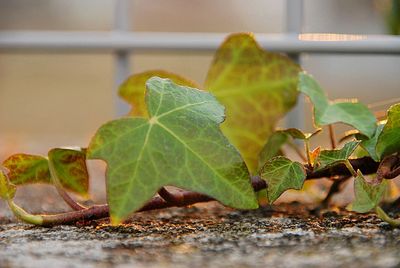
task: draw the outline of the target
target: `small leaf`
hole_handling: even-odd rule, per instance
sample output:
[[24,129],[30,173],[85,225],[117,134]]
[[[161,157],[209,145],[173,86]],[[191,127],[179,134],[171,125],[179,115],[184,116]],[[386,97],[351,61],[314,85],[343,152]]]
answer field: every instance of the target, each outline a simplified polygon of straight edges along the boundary
[[286,56],[276,53],[271,53],[264,50],[256,43],[253,35],[244,33],[230,35],[217,51],[207,76],[205,84],[205,88],[214,94],[217,98],[226,108],[227,117],[222,127],[222,131],[239,150],[244,158],[251,172],[254,172],[258,164],[258,157],[267,139],[272,133],[278,120],[290,110],[296,103],[298,94],[297,87],[297,76],[301,68]]
[[90,144],[88,151],[88,158],[102,159],[107,162],[107,193],[111,216],[113,223],[118,223],[143,206],[162,187],[168,185],[202,193],[210,196],[229,206],[242,209],[252,209],[258,207],[256,197],[250,182],[250,176],[243,160],[238,152],[229,142],[219,129],[219,125],[224,119],[224,109],[211,94],[195,89],[177,85],[170,80],[153,77],[147,81],[146,103],[150,118],[125,118],[108,122],[99,129]]
[[89,175],[87,170],[86,159],[86,151],[56,148],[49,151],[48,156],[49,161],[53,164],[57,177],[62,186],[68,190],[69,190],[84,196],[88,194],[89,186]]
[[363,134],[370,138],[375,133],[376,125],[376,119],[370,110],[363,104],[354,99],[345,101],[335,101],[333,102],[329,101],[322,89],[314,79],[309,75],[305,73],[299,73],[299,90],[308,96],[313,104],[314,108],[314,124],[319,127],[340,122],[350,125],[357,129]]
[[48,162],[46,158],[41,156],[36,155],[24,154],[16,154],[11,156],[3,162],[4,167],[6,167],[10,172],[8,176],[11,182],[16,185],[19,185],[35,183],[44,183],[51,184],[52,182],[49,171],[48,166]]
[[377,125],[377,126],[375,134],[370,138],[365,137],[364,135],[356,134],[355,136],[357,139],[362,141],[360,144],[360,146],[364,148],[368,153],[371,157],[373,159],[376,161],[380,161],[379,157],[376,152],[376,147],[378,140],[378,138],[383,129],[385,124],[383,123],[381,123]]
[[345,161],[350,157],[353,152],[357,147],[360,143],[360,141],[353,141],[346,143],[341,149],[331,150],[322,150],[317,160],[318,165],[319,164],[318,168],[319,170]]
[[321,151],[321,147],[319,145],[318,147],[313,150],[314,151],[309,152],[309,160],[312,167],[315,166],[316,163]]
[[379,136],[376,146],[376,152],[379,159],[383,159],[383,157],[391,154],[396,152],[400,152],[400,104],[396,104],[389,108],[387,118],[387,122]]
[[321,128],[312,133],[304,133],[300,130],[295,128],[290,128],[288,129],[275,131],[268,139],[266,143],[262,149],[260,153],[259,160],[259,167],[262,167],[267,161],[273,157],[278,155],[282,146],[287,142],[289,138],[305,140],[309,139],[320,132]]
[[348,209],[361,213],[365,213],[370,211],[380,204],[380,200],[381,202],[382,197],[386,190],[387,184],[386,180],[383,180],[380,184],[376,185],[371,184],[366,181],[360,171],[358,169],[358,175],[355,179],[354,183],[355,199],[348,207]]
[[[89,179],[87,171],[85,159],[86,159],[85,152],[80,150],[64,149],[57,148],[50,151],[49,156],[55,168],[61,184],[65,188],[70,191],[83,195],[87,195],[88,191],[88,183]],[[3,166],[10,170],[9,176],[10,182],[16,185],[39,183],[54,184],[49,169],[49,163],[47,158],[38,155],[20,154],[14,154],[3,162]]]
[[9,181],[5,171],[0,167],[0,198],[4,199],[5,200],[9,200],[13,199],[15,195],[16,189],[15,185],[11,184]]
[[151,70],[136,74],[135,74],[126,79],[119,89],[119,95],[132,106],[131,110],[130,115],[137,116],[147,116],[147,111],[144,99],[145,99],[146,83],[147,80],[154,76],[171,79],[175,84],[196,88],[200,87],[194,82],[179,75],[169,72],[161,70]]
[[304,183],[306,177],[306,173],[303,167],[300,163],[292,161],[284,157],[278,156],[270,160],[265,164],[260,173],[261,178],[266,181],[268,186],[267,189],[268,196],[268,200],[272,203],[285,191],[289,189],[293,189],[300,190]]

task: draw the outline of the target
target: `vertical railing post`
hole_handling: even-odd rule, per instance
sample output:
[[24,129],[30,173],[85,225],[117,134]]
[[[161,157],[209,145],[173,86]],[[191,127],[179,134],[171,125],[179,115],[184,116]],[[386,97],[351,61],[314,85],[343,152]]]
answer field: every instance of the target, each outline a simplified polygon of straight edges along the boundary
[[[302,31],[303,21],[303,4],[304,6],[303,0],[286,0],[286,30],[288,34],[292,34],[297,36]],[[295,108],[288,114],[286,124],[287,126],[302,129],[304,129],[305,125],[305,121],[304,117],[305,113],[304,111],[305,105],[304,96],[299,96],[297,104]],[[291,53],[287,55],[299,64],[300,64],[300,53]]]
[[[131,73],[130,68],[129,55],[130,55],[129,51],[123,50],[117,50],[115,53],[115,59],[114,64],[115,68],[114,79],[114,84],[115,90],[113,93],[115,109],[115,115],[120,116],[125,115],[129,109],[128,105],[121,100],[118,96],[117,90],[119,86],[129,75]],[[131,27],[130,8],[129,0],[117,0],[115,4],[114,21],[114,32],[120,32],[129,31]]]

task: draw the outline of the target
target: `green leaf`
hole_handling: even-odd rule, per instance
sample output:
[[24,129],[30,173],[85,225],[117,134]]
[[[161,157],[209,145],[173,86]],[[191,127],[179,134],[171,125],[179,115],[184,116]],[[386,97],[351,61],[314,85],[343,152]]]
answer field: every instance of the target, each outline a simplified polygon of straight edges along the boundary
[[370,110],[363,104],[358,102],[355,99],[343,101],[335,101],[333,102],[329,101],[322,89],[314,79],[309,75],[305,73],[299,73],[299,90],[308,96],[313,104],[314,108],[314,124],[319,127],[340,122],[350,125],[357,129],[363,134],[370,138],[374,135],[376,127],[376,119]]
[[35,183],[44,183],[51,184],[52,182],[49,171],[48,166],[48,162],[46,158],[41,156],[36,155],[24,154],[15,154],[6,159],[3,164],[10,172],[8,176],[11,182],[16,185],[19,185]]
[[387,187],[387,183],[384,179],[380,184],[376,185],[371,184],[366,181],[360,171],[358,169],[358,175],[355,179],[354,183],[355,199],[348,207],[349,210],[355,211],[360,213],[364,213],[368,212],[378,206]]
[[152,77],[157,76],[163,78],[168,78],[177,84],[186,86],[190,87],[199,88],[199,86],[194,82],[179,75],[169,72],[161,70],[151,70],[136,74],[135,74],[126,79],[123,84],[119,88],[119,95],[132,106],[130,114],[134,116],[147,116],[147,109],[144,101],[146,88],[146,81]]
[[56,178],[52,178],[58,180],[64,188],[84,196],[88,195],[89,185],[89,175],[87,170],[86,159],[86,150],[77,150],[56,148],[49,151],[48,156],[49,162],[53,165],[56,176]]
[[1,198],[5,200],[9,200],[13,199],[16,191],[16,186],[10,183],[5,170],[3,170],[0,166],[0,198]]
[[94,159],[104,159],[107,163],[107,193],[112,223],[118,223],[143,206],[162,186],[169,185],[178,187],[208,195],[229,206],[242,209],[252,209],[258,206],[246,166],[237,150],[232,146],[220,130],[219,125],[224,119],[224,109],[211,94],[195,89],[174,84],[171,80],[154,77],[147,81],[146,102],[150,118],[125,118],[109,122],[101,127],[91,141],[88,151],[88,157]]
[[312,133],[304,133],[300,130],[295,128],[290,128],[288,129],[275,131],[268,139],[266,143],[262,149],[260,153],[259,160],[259,166],[263,166],[265,163],[267,161],[273,157],[278,155],[282,146],[288,142],[289,138],[305,140],[309,139],[313,136],[319,133],[322,129],[319,129]]
[[383,129],[385,124],[378,124],[376,130],[375,134],[370,138],[365,137],[364,135],[356,134],[355,136],[357,139],[362,141],[360,144],[361,148],[362,147],[368,152],[369,156],[376,161],[379,161],[380,159],[376,152],[376,147],[378,140],[378,138]]
[[269,160],[262,169],[260,173],[261,178],[267,182],[267,186],[268,200],[272,203],[285,191],[289,189],[293,189],[300,190],[304,183],[306,177],[306,173],[303,166],[299,162],[294,162],[284,157],[279,156]]
[[284,55],[264,51],[256,42],[251,34],[241,33],[229,36],[217,51],[205,82],[205,88],[214,94],[217,98],[226,108],[227,119],[222,126],[222,131],[239,150],[244,158],[251,172],[255,171],[258,165],[258,156],[262,149],[266,140],[272,133],[278,120],[290,110],[296,103],[298,94],[297,87],[297,77],[300,70],[299,66]]
[[400,152],[400,104],[396,104],[389,108],[387,118],[387,122],[379,136],[376,146],[376,151],[377,155],[381,160],[385,156],[389,155],[396,152]]
[[331,150],[322,150],[320,153],[316,162],[319,163],[318,169],[323,169],[330,166],[346,161],[357,147],[360,143],[360,141],[353,141],[346,143],[341,149]]
[[304,133],[300,130],[295,128],[290,128],[288,129],[275,131],[268,139],[267,142],[262,149],[260,153],[259,160],[259,167],[262,167],[265,163],[267,161],[273,157],[278,155],[282,146],[287,143],[290,137],[296,139],[307,140],[321,132],[321,129],[317,129],[314,133]]
[[[86,159],[85,152],[80,150],[64,149],[57,148],[50,151],[49,153],[49,157],[55,167],[56,173],[59,178],[61,185],[66,189],[81,195],[87,195],[88,191],[88,183],[89,179],[85,159]],[[22,154],[16,154],[11,156],[2,163],[10,171],[9,175],[10,182],[16,185],[39,183],[54,184],[49,169],[49,163],[47,158],[38,155]]]

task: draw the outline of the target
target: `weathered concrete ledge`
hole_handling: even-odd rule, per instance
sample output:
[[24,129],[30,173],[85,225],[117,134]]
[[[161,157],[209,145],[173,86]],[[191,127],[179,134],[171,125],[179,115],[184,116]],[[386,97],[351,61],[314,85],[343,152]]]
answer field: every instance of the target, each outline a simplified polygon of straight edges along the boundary
[[286,212],[279,212],[264,208],[256,211],[246,212],[231,210],[213,204],[209,206],[161,210],[136,214],[126,225],[113,227],[104,222],[91,222],[81,226],[59,226],[51,228],[42,228],[13,222],[6,219],[0,220],[0,267],[146,267],[326,267],[400,267],[400,230],[392,228],[372,215],[359,215],[342,212],[338,213],[330,212],[321,217],[309,215],[303,206],[281,207],[275,208]]

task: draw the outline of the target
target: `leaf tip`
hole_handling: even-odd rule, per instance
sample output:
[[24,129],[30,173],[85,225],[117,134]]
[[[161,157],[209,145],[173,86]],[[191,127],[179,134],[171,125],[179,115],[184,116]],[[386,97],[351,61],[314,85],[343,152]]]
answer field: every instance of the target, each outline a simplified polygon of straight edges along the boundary
[[119,217],[114,215],[111,215],[110,218],[110,222],[112,226],[117,226],[121,224],[123,220],[121,220],[123,219]]

